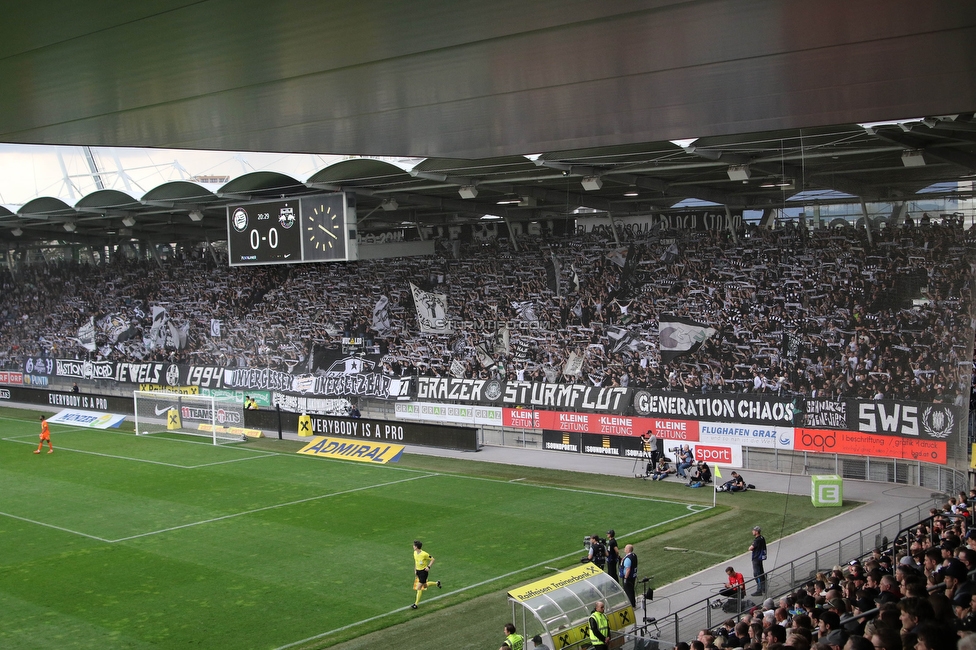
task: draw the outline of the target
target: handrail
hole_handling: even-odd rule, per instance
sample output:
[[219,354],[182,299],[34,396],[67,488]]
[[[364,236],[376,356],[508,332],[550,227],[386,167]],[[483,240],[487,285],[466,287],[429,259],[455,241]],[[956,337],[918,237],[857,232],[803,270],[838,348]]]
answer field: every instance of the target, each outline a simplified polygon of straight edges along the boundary
[[[843,564],[851,558],[864,556],[871,549],[882,546],[881,540],[885,537],[891,539],[906,527],[904,522],[910,519],[917,524],[929,516],[929,504],[915,506],[832,543],[766,573],[767,593],[790,593],[796,586],[813,578],[822,567]],[[714,604],[721,596],[712,595],[671,613],[655,615],[657,638],[660,642],[676,645],[687,632],[713,628],[723,621],[755,606],[753,601],[745,599],[737,603],[736,612],[725,612]],[[938,503],[937,497],[933,496],[933,503]]]

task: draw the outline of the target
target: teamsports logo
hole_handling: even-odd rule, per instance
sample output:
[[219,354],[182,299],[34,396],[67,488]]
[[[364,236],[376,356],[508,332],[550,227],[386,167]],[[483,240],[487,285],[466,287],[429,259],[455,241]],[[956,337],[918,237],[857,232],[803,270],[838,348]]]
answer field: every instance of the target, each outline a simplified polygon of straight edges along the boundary
[[500,398],[502,394],[502,388],[501,383],[497,380],[491,380],[486,383],[484,391],[485,398],[490,401],[494,401]]

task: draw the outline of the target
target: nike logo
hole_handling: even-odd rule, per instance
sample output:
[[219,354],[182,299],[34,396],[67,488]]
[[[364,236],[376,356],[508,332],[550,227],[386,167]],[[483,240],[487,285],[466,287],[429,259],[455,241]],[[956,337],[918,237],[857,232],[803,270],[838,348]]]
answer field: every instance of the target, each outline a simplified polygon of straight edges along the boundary
[[155,413],[157,416],[165,413],[169,411],[171,408],[175,408],[176,407],[172,405],[168,405],[161,408],[157,406],[156,408],[155,406]]

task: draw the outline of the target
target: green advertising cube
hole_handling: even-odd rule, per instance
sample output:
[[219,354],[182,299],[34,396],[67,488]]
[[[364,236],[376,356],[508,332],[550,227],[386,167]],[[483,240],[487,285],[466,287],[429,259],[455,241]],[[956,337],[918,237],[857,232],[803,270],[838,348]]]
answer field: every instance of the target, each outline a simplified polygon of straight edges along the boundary
[[837,475],[812,475],[811,480],[812,489],[811,494],[812,502],[815,507],[838,507],[843,505],[843,480],[841,476]]

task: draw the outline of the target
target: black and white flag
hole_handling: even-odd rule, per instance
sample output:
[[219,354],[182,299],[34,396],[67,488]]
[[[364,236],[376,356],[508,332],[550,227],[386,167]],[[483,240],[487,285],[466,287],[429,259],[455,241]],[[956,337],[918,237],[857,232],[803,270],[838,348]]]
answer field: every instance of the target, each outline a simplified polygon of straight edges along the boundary
[[90,351],[94,351],[97,347],[95,341],[95,326],[93,317],[89,317],[88,321],[78,329],[77,337],[81,346]]
[[717,330],[688,318],[665,314],[660,317],[659,328],[661,363],[667,363],[679,356],[693,353],[700,349],[705,341],[715,334]]
[[389,299],[386,295],[382,295],[375,305],[373,311],[372,328],[379,336],[384,337],[388,336],[391,332],[391,323],[389,315]]
[[418,322],[422,333],[452,333],[447,317],[447,296],[422,290],[411,282],[410,285],[416,310]]
[[617,326],[609,326],[606,330],[611,346],[611,353],[628,352],[633,352],[638,350],[639,338],[636,330]]

